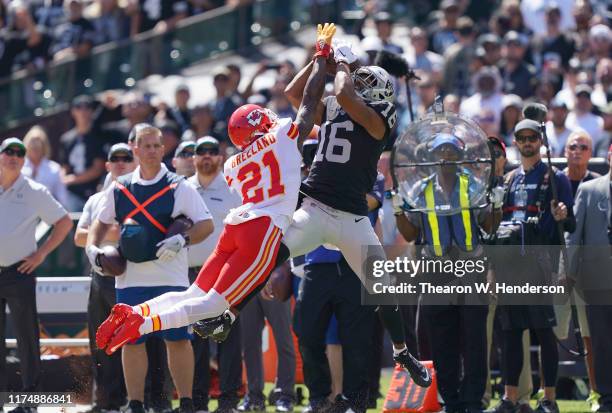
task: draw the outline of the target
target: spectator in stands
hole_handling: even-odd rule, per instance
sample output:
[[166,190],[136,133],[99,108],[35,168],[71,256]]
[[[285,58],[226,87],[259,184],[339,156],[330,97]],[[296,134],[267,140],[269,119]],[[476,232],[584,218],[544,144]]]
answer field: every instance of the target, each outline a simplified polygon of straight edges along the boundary
[[[242,334],[242,352],[247,373],[248,393],[243,402],[238,408],[239,411],[254,411],[265,410],[264,381],[264,370],[262,350],[262,334],[266,319],[269,324],[275,341],[277,353],[277,367],[274,393],[276,412],[293,412],[296,361],[291,324],[291,304],[290,300],[282,301],[273,295],[269,282],[260,293],[250,300],[240,313]],[[274,270],[285,273],[279,276],[292,277],[288,264]]]
[[287,79],[279,75],[277,76],[274,84],[270,90],[270,98],[267,107],[272,110],[281,118],[288,117],[295,118],[296,113],[284,92],[286,86],[288,85],[291,78]]
[[546,32],[546,28],[548,21],[548,13],[552,10],[556,10],[559,29],[564,32],[574,27],[575,24],[573,20],[572,11],[574,0],[545,0],[540,2],[521,1],[520,6],[521,13],[526,26],[532,32],[536,35],[542,35]]
[[105,156],[103,152],[101,140],[92,128],[93,124],[93,114],[94,102],[92,98],[86,95],[76,96],[72,103],[71,114],[76,126],[62,135],[60,141],[59,159],[64,173],[63,182],[68,187],[69,202],[68,209],[72,212],[81,211],[87,198],[95,193],[98,182],[104,171]]
[[597,63],[595,75],[596,83],[593,92],[591,96],[593,105],[597,107],[602,107],[606,106],[608,102],[612,100],[612,59],[607,57],[602,59]]
[[428,73],[432,75],[435,82],[440,83],[442,71],[444,61],[442,56],[432,51],[428,50],[428,43],[427,34],[421,27],[413,27],[409,32],[412,48],[411,52],[406,57],[412,69]]
[[513,134],[514,128],[522,116],[521,113],[523,106],[523,100],[518,96],[514,94],[503,95],[502,102],[501,122],[499,130],[499,134],[505,145],[509,146],[513,139]]
[[550,108],[550,119],[546,123],[546,131],[551,151],[551,156],[563,156],[567,140],[573,129],[568,128],[566,125],[566,121],[569,113],[567,105],[561,97],[557,96],[551,101]]
[[242,75],[241,71],[239,66],[235,64],[229,64],[226,66],[229,76],[229,84],[230,84],[229,88],[232,94],[235,93],[239,93],[239,87]]
[[435,83],[431,76],[427,75],[421,75],[421,79],[417,85],[417,94],[419,99],[419,103],[417,109],[417,114],[420,116],[424,116],[434,102],[435,98],[438,94],[438,88]]
[[164,154],[162,162],[164,163],[169,170],[174,172],[174,168],[172,160],[179,145],[181,141],[180,140],[181,135],[177,125],[175,122],[166,120],[167,121],[163,121],[156,125],[162,132],[162,140],[164,148]]
[[[102,350],[98,349],[95,343],[95,335],[98,327],[108,316],[112,308],[116,303],[115,281],[113,277],[109,277],[90,270],[91,283],[88,301],[88,326],[90,342],[90,348],[94,364],[95,396],[93,411],[118,411],[125,403],[126,394],[122,368],[121,356],[117,353],[109,357]],[[111,182],[124,175],[132,172],[136,167],[132,150],[126,143],[120,143],[112,146],[109,151],[106,165],[106,169],[111,177]],[[105,192],[103,190],[91,196],[86,203],[78,223],[74,239],[75,245],[85,249],[90,227],[99,214]],[[107,233],[104,241],[106,245],[118,246],[120,228],[115,222]]]
[[182,83],[175,90],[175,105],[167,110],[167,117],[176,123],[180,129],[181,133],[182,133],[191,127],[191,112],[188,106],[190,97],[190,92],[189,88],[186,84]]
[[591,55],[594,56],[596,61],[609,58],[612,44],[612,30],[605,24],[596,24],[589,29],[589,43]]
[[462,17],[457,20],[457,28],[458,40],[447,49],[443,49],[445,65],[443,71],[443,91],[447,94],[451,93],[461,97],[468,95],[470,84],[470,66],[474,56],[475,50],[474,42],[475,32],[473,21],[466,17]]
[[573,16],[575,21],[576,27],[575,31],[580,37],[584,41],[588,35],[591,24],[590,23],[591,19],[593,16],[593,8],[591,5],[589,0],[576,0],[574,4],[573,12]]
[[[567,27],[561,25],[562,11],[558,4],[551,2],[545,8],[545,26],[535,27],[529,27],[537,33],[539,33],[541,27],[546,27],[546,32],[539,37],[534,38],[533,43],[534,57],[536,68],[542,69],[548,64],[551,59],[556,59],[560,61],[563,68],[567,68],[570,59],[573,55],[576,49],[575,40],[571,34],[564,31]],[[523,16],[526,16],[525,11],[523,11]],[[571,13],[571,10],[567,12]]]
[[191,112],[191,127],[194,132],[195,136],[212,136],[218,139],[219,137],[214,133],[213,129],[215,122],[212,109],[210,105],[206,104],[202,104],[194,107]]
[[68,204],[68,196],[66,187],[62,181],[61,166],[56,162],[50,159],[51,155],[51,149],[46,131],[41,127],[35,124],[26,134],[24,138],[24,144],[26,147],[26,158],[22,173],[33,180],[47,187],[53,197],[65,208]]
[[502,81],[497,68],[493,66],[484,66],[473,76],[473,86],[475,93],[468,98],[463,100],[460,107],[461,114],[470,118],[476,118],[480,115],[483,119],[486,117],[492,115],[492,121],[498,127],[501,121],[502,103],[503,94],[501,93]]
[[525,35],[529,35],[533,32],[525,26],[523,15],[520,8],[520,0],[503,0],[501,5],[500,12],[501,14],[509,17],[509,29]]
[[460,8],[457,0],[445,0],[441,2],[439,9],[443,12],[443,15],[439,22],[429,30],[431,40],[429,42],[434,52],[442,55],[446,53],[450,46],[459,41],[460,41],[461,33],[458,38],[456,31],[461,29],[459,24]]
[[170,1],[154,0],[150,3],[149,0],[137,0],[138,7],[136,12],[132,14],[131,21],[131,34],[133,35],[150,30],[154,30],[158,33],[163,33],[173,29],[179,21],[187,16],[188,8],[188,4],[186,0],[168,0]]
[[403,48],[396,44],[392,43],[391,38],[392,33],[393,29],[393,19],[391,15],[387,12],[381,11],[374,16],[374,20],[376,28],[378,38],[380,38],[383,44],[383,49],[393,53],[399,54],[403,54]]
[[[195,187],[209,209],[215,225],[213,233],[202,242],[188,247],[189,272],[190,282],[194,281],[200,271],[202,264],[212,253],[224,227],[223,221],[228,211],[242,204],[241,197],[237,193],[230,191],[223,174],[223,158],[218,140],[211,136],[203,136],[198,139],[195,145],[195,156],[193,160],[197,174],[188,179]],[[239,400],[238,391],[242,385],[241,331],[242,317],[237,320],[239,324],[231,330],[226,340],[219,344],[218,349],[220,389],[219,406],[218,413],[234,413]],[[209,341],[196,337],[192,342],[194,352],[196,369],[194,379],[194,411],[208,411],[209,392],[210,388],[209,347]]]
[[97,36],[97,43],[104,44],[102,43],[114,42],[128,38],[130,33],[130,18],[126,13],[124,8],[120,7],[117,0],[97,0],[97,4],[99,5],[99,16],[93,20]]
[[10,75],[12,71],[15,58],[21,53],[29,48],[34,48],[42,42],[43,38],[31,16],[28,10],[24,7],[20,7],[15,9],[14,13],[16,18],[23,22],[23,30],[18,32],[10,31],[2,26],[6,23],[0,17],[0,79]]
[[566,104],[567,108],[573,108],[575,101],[575,88],[578,83],[578,77],[583,69],[581,59],[575,57],[570,60],[568,67],[565,71],[563,78],[563,84],[562,88],[555,96],[555,100],[558,98]]
[[604,124],[604,131],[602,135],[602,138],[598,144],[594,149],[595,153],[595,156],[606,158],[607,154],[607,149],[612,143],[612,102],[600,109],[603,118]]
[[88,55],[95,44],[97,39],[97,34],[94,25],[87,19],[83,17],[84,0],[68,0],[67,8],[68,12],[68,20],[54,29],[54,41],[50,50],[54,60],[61,60],[69,58],[82,58]]
[[579,130],[571,133],[567,140],[565,147],[564,155],[567,159],[567,166],[563,171],[569,179],[572,187],[572,195],[575,196],[578,188],[581,183],[594,179],[600,176],[598,173],[588,170],[588,165],[593,151],[592,140],[588,133],[582,130]]
[[[39,390],[40,362],[39,324],[36,303],[36,280],[33,272],[64,239],[72,227],[72,223],[64,208],[54,199],[45,187],[24,176],[21,171],[25,161],[26,146],[18,138],[9,138],[0,143],[0,216],[7,217],[0,227],[0,336],[0,392],[7,392],[8,378],[5,338],[6,318],[6,304],[8,304],[13,327],[17,340],[17,349],[20,361],[21,389],[15,389],[24,392],[34,392]],[[49,236],[38,248],[35,236],[36,227],[40,220],[54,227]],[[19,407],[12,412],[21,413],[36,413],[36,408]]]
[[[24,69],[31,70],[42,69],[50,59],[49,50],[53,37],[49,35],[47,31],[41,28],[35,28],[38,32],[40,36],[40,41],[30,45],[28,48],[20,53],[15,57],[13,69],[18,70]],[[13,2],[11,8],[11,26],[6,34],[7,38],[16,38],[27,39],[31,30],[33,19],[32,15],[27,3],[19,2]]]
[[603,119],[599,116],[592,113],[593,105],[591,99],[592,89],[589,85],[581,84],[575,88],[575,104],[573,109],[568,115],[566,121],[566,126],[572,129],[576,129],[580,128],[585,130],[591,137],[593,142],[593,146],[597,146],[602,138],[603,132]]
[[233,112],[242,102],[240,96],[232,92],[230,78],[230,74],[228,68],[220,68],[213,73],[213,85],[216,91],[216,96],[211,105],[215,122],[214,131],[224,140],[228,140],[227,129],[227,123],[229,118]]
[[510,31],[504,37],[504,46],[502,50],[503,59],[499,65],[500,70],[503,81],[503,93],[519,95],[523,100],[533,95],[536,78],[536,71],[533,66],[525,62],[524,58],[528,40],[526,36],[515,31]]
[[65,11],[64,0],[32,0],[29,4],[37,25],[45,30],[54,29],[64,22],[66,18]]
[[453,94],[447,94],[444,98],[443,102],[445,110],[456,113],[459,113],[460,105],[460,98],[457,96]]
[[[104,128],[106,134],[110,136],[118,136],[122,142],[126,142],[134,126],[140,123],[147,123],[152,121],[151,113],[152,109],[151,105],[142,92],[138,91],[130,91],[122,97],[121,113],[124,119],[119,121],[106,124]],[[110,110],[105,107],[104,110]]]
[[477,41],[479,48],[484,49],[484,56],[483,54],[484,65],[489,66],[496,66],[499,62],[501,58],[501,39],[496,34],[488,33],[479,36]]
[[174,158],[172,160],[172,165],[175,170],[177,174],[188,178],[195,174],[194,156],[195,150],[195,142],[191,141],[182,141],[177,147],[174,154]]

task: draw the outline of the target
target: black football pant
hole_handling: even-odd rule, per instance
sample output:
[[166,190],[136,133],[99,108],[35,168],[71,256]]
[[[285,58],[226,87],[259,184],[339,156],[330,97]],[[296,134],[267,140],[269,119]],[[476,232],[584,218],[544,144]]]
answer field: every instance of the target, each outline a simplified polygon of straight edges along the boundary
[[294,312],[294,329],[298,337],[303,363],[304,380],[309,392],[311,401],[319,402],[331,394],[331,379],[326,352],[326,334],[331,316],[335,315],[338,325],[338,332],[343,353],[343,379],[342,392],[355,412],[365,412],[368,392],[368,369],[369,359],[366,355],[371,354],[375,314],[373,306],[361,306],[361,284],[344,259],[338,263],[331,263],[307,265]]
[[6,306],[9,306],[12,324],[17,342],[17,352],[20,362],[20,367],[22,386],[22,391],[36,391],[39,383],[40,371],[39,325],[36,304],[36,280],[34,275],[23,274],[18,272],[16,266],[0,272],[0,392],[6,391],[8,383],[8,375],[6,361],[6,348],[5,344],[6,332]]
[[428,330],[434,365],[436,371],[439,391],[444,400],[447,411],[459,411],[470,408],[482,408],[481,402],[485,389],[487,375],[486,322],[488,311],[488,306],[447,305],[430,305],[421,307],[425,320],[429,326]]
[[116,304],[115,285],[115,277],[104,277],[92,272],[88,302],[88,326],[91,352],[94,365],[95,395],[95,404],[102,409],[117,410],[126,403],[126,394],[121,357],[121,352],[117,352],[110,356],[106,355],[104,351],[96,348],[95,337],[97,329],[108,316],[112,308]]

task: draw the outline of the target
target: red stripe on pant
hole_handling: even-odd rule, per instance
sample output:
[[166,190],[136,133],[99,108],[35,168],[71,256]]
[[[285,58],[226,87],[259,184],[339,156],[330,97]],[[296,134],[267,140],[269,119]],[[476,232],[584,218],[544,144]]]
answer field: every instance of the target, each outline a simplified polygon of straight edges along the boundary
[[273,224],[269,217],[264,216],[236,225],[226,225],[213,252],[204,264],[197,277],[195,282],[203,291],[208,292],[213,288],[227,300],[233,306],[241,302],[252,291],[267,279],[274,266],[282,234],[281,230]]

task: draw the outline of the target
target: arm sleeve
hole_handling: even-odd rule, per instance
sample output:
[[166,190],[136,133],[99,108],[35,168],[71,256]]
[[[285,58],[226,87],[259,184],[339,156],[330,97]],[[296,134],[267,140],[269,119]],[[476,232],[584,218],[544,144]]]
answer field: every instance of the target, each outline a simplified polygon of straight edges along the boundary
[[198,193],[195,187],[189,182],[183,179],[175,190],[175,201],[172,216],[174,218],[182,214],[191,219],[195,223],[212,218],[208,208],[202,198]]
[[103,192],[100,208],[100,212],[98,218],[102,223],[107,224],[112,224],[115,222],[116,216],[114,194],[115,185],[114,182]]
[[67,212],[58,201],[54,198],[45,186],[37,191],[37,195],[36,204],[38,216],[47,224],[52,225],[56,223],[61,218],[65,216]]

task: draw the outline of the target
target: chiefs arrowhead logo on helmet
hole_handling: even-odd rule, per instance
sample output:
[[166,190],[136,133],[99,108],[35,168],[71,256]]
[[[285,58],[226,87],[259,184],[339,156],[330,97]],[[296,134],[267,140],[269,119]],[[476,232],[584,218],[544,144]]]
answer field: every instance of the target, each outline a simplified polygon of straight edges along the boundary
[[257,105],[251,104],[247,104],[236,109],[229,119],[228,126],[228,133],[232,142],[238,149],[243,150],[256,139],[269,131],[276,119],[276,115],[272,112]]

